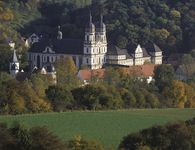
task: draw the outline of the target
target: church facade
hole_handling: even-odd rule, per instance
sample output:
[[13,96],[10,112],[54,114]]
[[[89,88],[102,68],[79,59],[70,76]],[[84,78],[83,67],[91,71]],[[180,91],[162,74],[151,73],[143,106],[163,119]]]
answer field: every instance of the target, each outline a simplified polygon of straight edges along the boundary
[[162,64],[162,52],[159,47],[155,44],[151,44],[143,48],[139,44],[135,47],[130,47],[126,49],[121,49],[114,45],[108,44],[106,34],[106,26],[103,21],[102,15],[98,24],[94,25],[92,21],[92,16],[90,15],[89,21],[86,26],[84,39],[64,39],[63,34],[60,30],[59,26],[57,38],[53,39],[48,39],[40,37],[33,35],[34,40],[29,39],[29,41],[33,41],[28,52],[28,56],[29,62],[31,66],[31,69],[35,67],[40,68],[46,68],[46,72],[49,67],[51,68],[51,64],[55,63],[56,59],[65,58],[68,56],[72,57],[77,67],[80,68],[85,66],[91,69],[99,69],[106,65],[118,65],[125,66],[142,65],[145,63]]

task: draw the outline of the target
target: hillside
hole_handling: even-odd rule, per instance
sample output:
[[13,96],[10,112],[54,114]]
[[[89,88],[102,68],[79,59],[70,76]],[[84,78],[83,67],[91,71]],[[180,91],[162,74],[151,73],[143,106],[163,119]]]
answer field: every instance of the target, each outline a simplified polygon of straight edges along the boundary
[[124,136],[130,133],[133,133],[138,131],[152,126],[158,124],[164,124],[170,122],[181,120],[187,120],[193,118],[195,115],[195,109],[163,109],[143,110],[139,110],[117,111],[93,112],[76,112],[56,113],[52,113],[32,115],[10,116],[0,116],[0,122],[6,122],[10,124],[17,120],[28,127],[36,126],[41,125],[41,126],[45,125],[49,127],[52,131],[64,140],[68,141],[76,135],[80,135],[85,138],[98,140],[103,143],[107,147],[117,147]]
[[26,61],[25,54],[21,39],[21,34],[23,37],[27,37],[34,32],[51,37],[55,35],[58,25],[62,25],[62,30],[65,38],[82,38],[83,36],[84,28],[89,18],[89,9],[94,17],[92,21],[96,22],[99,18],[100,14],[102,13],[107,26],[107,34],[109,42],[114,43],[120,47],[126,47],[130,44],[137,44],[139,43],[143,45],[151,41],[156,43],[163,49],[165,53],[180,52],[188,52],[195,48],[195,33],[195,4],[194,0],[181,1],[159,0],[117,0],[109,1],[111,0],[76,0],[72,1],[68,0],[8,0],[6,1],[0,1],[0,19],[1,23],[0,28],[0,51],[0,65],[0,69],[5,71],[8,66],[6,64],[10,57],[6,46],[7,41],[12,40],[16,41],[18,51],[23,54],[22,62],[24,66]]

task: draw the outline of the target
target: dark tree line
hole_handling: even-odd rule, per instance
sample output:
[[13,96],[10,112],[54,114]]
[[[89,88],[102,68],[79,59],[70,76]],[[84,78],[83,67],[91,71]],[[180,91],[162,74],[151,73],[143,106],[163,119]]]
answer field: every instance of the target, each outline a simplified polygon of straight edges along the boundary
[[45,126],[41,126],[33,127],[29,129],[22,125],[18,123],[14,123],[11,127],[6,126],[8,124],[0,123],[0,139],[1,137],[0,144],[0,149],[3,150],[88,150],[86,149],[95,150],[102,150],[104,149],[102,145],[102,144],[97,141],[93,140],[88,140],[84,139],[81,137],[76,137],[70,140],[65,142],[63,141],[57,136],[53,133]]
[[195,119],[193,119],[185,122],[181,122],[170,124],[169,124],[162,126],[154,126],[150,128],[146,129],[143,130],[137,133],[129,134],[128,136],[124,137],[122,141],[119,146],[119,149],[123,150],[129,150],[127,149],[136,150],[152,150],[156,149],[165,150],[171,149],[178,150],[193,150],[195,147],[195,143],[194,139],[195,135]]
[[[195,21],[194,17],[195,11],[195,5],[193,0],[183,1],[146,0],[120,0],[116,0],[110,1],[110,0],[87,2],[82,6],[86,7],[79,7],[80,4],[76,3],[71,3],[65,0],[60,2],[58,1],[42,1],[38,10],[42,17],[37,20],[35,18],[30,25],[27,31],[28,33],[36,32],[49,34],[50,36],[55,35],[57,25],[61,25],[65,37],[82,38],[84,33],[84,29],[85,25],[88,20],[89,12],[90,8],[94,17],[94,22],[98,21],[101,13],[105,16],[105,21],[107,25],[108,37],[109,41],[114,43],[122,48],[127,47],[129,43],[133,44],[137,44],[139,43],[144,45],[150,42],[154,42],[158,44],[165,52],[169,53],[178,51],[182,52],[186,52],[191,50],[195,47],[194,43]],[[25,28],[21,30],[25,31]]]

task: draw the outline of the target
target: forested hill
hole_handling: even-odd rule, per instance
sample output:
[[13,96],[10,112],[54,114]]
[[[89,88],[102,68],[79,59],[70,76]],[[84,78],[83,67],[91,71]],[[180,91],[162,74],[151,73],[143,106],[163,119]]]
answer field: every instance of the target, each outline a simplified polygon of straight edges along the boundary
[[89,16],[89,8],[92,12],[94,22],[98,20],[101,12],[104,16],[104,19],[107,26],[108,38],[112,43],[114,43],[120,47],[125,47],[130,43],[139,43],[143,45],[149,42],[156,42],[161,48],[167,52],[188,52],[195,48],[195,0],[4,0],[0,0],[0,43],[1,51],[3,48],[2,43],[5,43],[9,39],[17,40],[21,36],[27,36],[34,32],[42,34],[46,34],[51,37],[55,35],[58,25],[61,25],[64,37],[71,38],[82,38],[84,33],[84,28]]

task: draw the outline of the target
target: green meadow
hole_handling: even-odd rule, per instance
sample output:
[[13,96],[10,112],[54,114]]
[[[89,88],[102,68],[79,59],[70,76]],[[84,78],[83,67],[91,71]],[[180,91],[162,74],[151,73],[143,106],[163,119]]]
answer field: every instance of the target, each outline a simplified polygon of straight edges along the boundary
[[10,125],[15,121],[21,122],[23,124],[28,127],[37,126],[43,126],[45,125],[57,135],[61,138],[66,141],[71,139],[76,135],[80,135],[85,138],[90,139],[95,139],[100,141],[107,147],[112,147],[116,148],[124,136],[130,133],[139,131],[139,130],[150,127],[153,125],[163,124],[176,121],[187,120],[195,117],[195,109],[144,109],[136,110],[132,110],[118,111],[111,111],[89,112],[74,112],[54,113],[36,114],[12,116],[0,116],[0,122],[6,122]]

